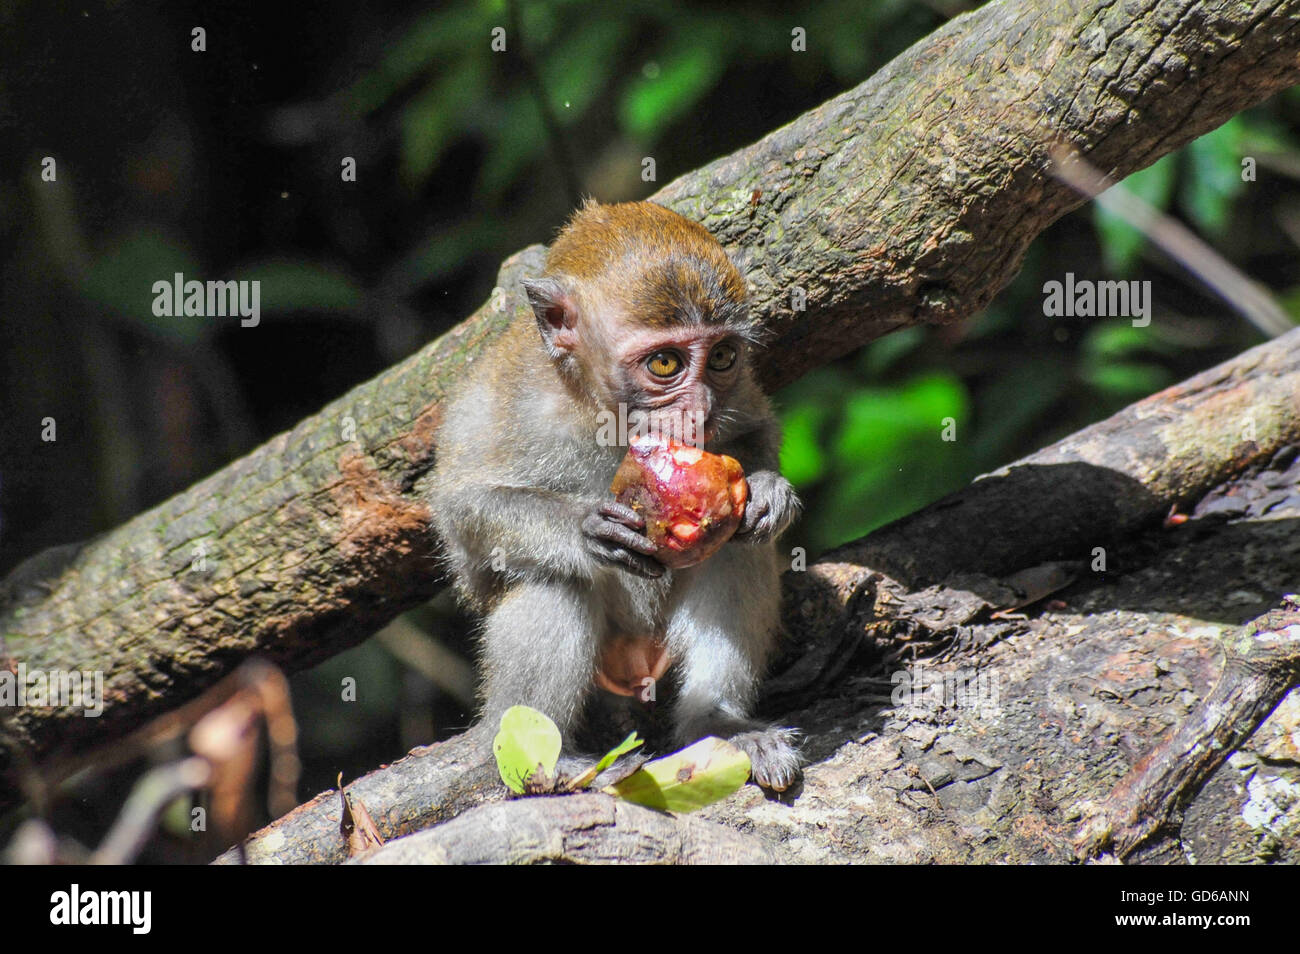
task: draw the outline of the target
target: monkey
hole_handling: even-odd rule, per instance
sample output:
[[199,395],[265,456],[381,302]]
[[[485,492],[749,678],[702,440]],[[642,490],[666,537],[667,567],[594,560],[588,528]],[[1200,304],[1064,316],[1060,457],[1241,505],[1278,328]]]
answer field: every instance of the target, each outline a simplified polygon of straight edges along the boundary
[[[775,542],[801,508],[795,490],[779,471],[780,426],[752,371],[752,356],[761,343],[760,326],[750,312],[747,285],[723,247],[703,226],[652,202],[603,204],[587,199],[555,237],[540,276],[522,280],[529,305],[483,353],[445,403],[428,499],[447,568],[465,602],[483,617],[480,654],[483,673],[481,727],[495,727],[505,709],[520,703],[540,710],[555,722],[566,741],[581,724],[594,693],[627,695],[671,666],[676,692],[669,711],[673,741],[684,746],[710,734],[729,739],[749,755],[753,781],[771,790],[784,791],[801,773],[797,730],[762,723],[751,716],[760,679],[780,631],[780,573]],[[598,440],[601,428],[622,405],[629,426],[735,457],[744,468],[750,493],[738,530],[718,552],[701,564],[673,571],[657,561],[640,514],[616,502],[608,488],[626,450],[625,441]]]

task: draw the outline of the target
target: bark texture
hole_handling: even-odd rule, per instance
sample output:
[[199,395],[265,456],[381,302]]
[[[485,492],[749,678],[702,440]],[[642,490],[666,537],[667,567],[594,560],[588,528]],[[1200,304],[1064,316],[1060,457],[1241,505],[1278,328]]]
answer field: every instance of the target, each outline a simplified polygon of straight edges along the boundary
[[474,864],[478,863],[551,864],[637,863],[642,864],[772,864],[778,859],[764,843],[718,824],[689,816],[675,816],[623,802],[606,795],[592,793],[489,805],[472,810],[450,822],[394,841],[358,861],[364,864]]
[[[763,380],[776,386],[889,330],[909,324],[954,322],[984,307],[1014,274],[1031,239],[1080,200],[1047,174],[1051,143],[1065,139],[1104,171],[1121,178],[1300,78],[1300,1],[1148,0],[1133,3],[1002,0],[956,19],[862,84],[756,143],[666,186],[655,199],[707,224],[752,277],[754,306],[770,328],[775,345],[762,360]],[[505,262],[499,280],[502,291],[466,322],[417,354],[192,488],[94,541],[39,556],[0,585],[0,666],[104,672],[108,691],[104,715],[92,721],[62,709],[27,708],[8,715],[0,773],[12,771],[14,757],[41,759],[101,742],[198,693],[253,653],[295,670],[356,643],[436,590],[438,575],[421,481],[433,464],[439,405],[445,390],[522,303],[518,279],[539,270],[541,249],[533,247]],[[798,288],[806,291],[806,308],[794,309]]]
[[[751,786],[702,815],[760,839],[779,861],[1072,861],[1079,822],[1114,804],[1110,790],[1165,730],[1181,724],[1195,736],[1197,707],[1224,668],[1220,644],[1236,645],[1233,667],[1266,651],[1245,642],[1268,630],[1242,628],[1300,589],[1300,334],[1298,330],[1128,408],[784,578],[787,647],[766,690],[766,715],[804,730],[811,764],[802,787],[771,801]],[[1178,788],[1178,800],[1191,803],[1181,828],[1171,824],[1132,855],[1137,861],[1300,859],[1300,699],[1294,691],[1280,704],[1285,666],[1278,673],[1253,688],[1241,718],[1216,722],[1215,737],[1243,747]],[[504,797],[485,740],[471,734],[420,750],[349,785],[390,840],[448,820],[470,806]],[[249,838],[243,848],[249,862],[344,861],[336,796],[323,795]],[[554,825],[550,838],[562,843],[575,824],[525,801],[512,811],[521,842],[495,856],[507,861],[538,841],[536,825]],[[1247,448],[1238,447],[1243,414],[1277,422]],[[1162,520],[1176,504],[1183,521]],[[443,859],[433,847],[421,857]]]
[[1111,848],[1122,857],[1130,854],[1163,828],[1174,822],[1184,806],[1232,753],[1238,750],[1300,682],[1300,595],[1286,598],[1283,606],[1260,617],[1242,632],[1221,645],[1225,659],[1223,670],[1213,689],[1175,731],[1142,757],[1090,818],[1075,839],[1076,852],[1087,859]]

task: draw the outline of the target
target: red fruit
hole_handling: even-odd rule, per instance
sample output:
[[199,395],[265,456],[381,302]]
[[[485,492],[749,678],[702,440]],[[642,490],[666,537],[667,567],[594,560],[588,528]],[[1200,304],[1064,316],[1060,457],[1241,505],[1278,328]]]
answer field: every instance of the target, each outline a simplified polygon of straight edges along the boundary
[[713,454],[680,442],[651,437],[634,439],[610,487],[617,500],[645,517],[647,537],[658,547],[655,557],[669,568],[682,568],[700,563],[714,553],[733,535],[741,522],[749,489],[740,462],[730,456]]

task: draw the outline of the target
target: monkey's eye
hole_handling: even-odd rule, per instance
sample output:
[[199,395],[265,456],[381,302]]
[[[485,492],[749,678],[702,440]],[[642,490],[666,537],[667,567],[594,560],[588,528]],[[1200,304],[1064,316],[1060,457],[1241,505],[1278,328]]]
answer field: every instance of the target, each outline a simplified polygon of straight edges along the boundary
[[732,344],[720,343],[711,351],[708,361],[709,368],[715,371],[727,371],[735,364],[737,357],[737,350]]
[[682,362],[679,356],[669,351],[662,351],[654,354],[647,360],[646,365],[650,372],[658,377],[671,377],[677,374],[682,368]]

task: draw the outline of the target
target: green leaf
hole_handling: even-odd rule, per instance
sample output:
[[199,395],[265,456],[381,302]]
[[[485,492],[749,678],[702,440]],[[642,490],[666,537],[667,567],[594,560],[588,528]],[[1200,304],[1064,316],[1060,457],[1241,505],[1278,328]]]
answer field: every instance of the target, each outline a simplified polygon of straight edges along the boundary
[[780,452],[780,470],[790,482],[799,487],[807,486],[817,481],[826,471],[826,459],[819,442],[819,435],[822,423],[828,415],[828,410],[825,406],[809,403],[786,409],[782,420],[783,440]]
[[672,755],[646,763],[637,771],[607,790],[628,801],[663,811],[688,812],[707,806],[735,792],[748,780],[751,766],[747,754],[729,742],[713,737],[708,737]]
[[1280,303],[1284,309],[1297,324],[1300,324],[1300,286],[1295,286],[1280,295]]
[[116,237],[90,265],[80,286],[81,293],[103,307],[135,320],[160,337],[192,344],[216,329],[219,319],[178,316],[155,316],[153,284],[159,281],[172,282],[176,273],[183,273],[185,281],[225,278],[225,276],[206,275],[188,250],[156,230],[143,228],[130,231]]
[[1128,401],[1147,396],[1173,383],[1173,376],[1169,370],[1161,366],[1147,363],[1128,362],[1093,366],[1081,370],[1082,377],[1093,387],[1124,401]]
[[1092,326],[1085,334],[1081,347],[1085,361],[1103,363],[1128,358],[1146,349],[1151,345],[1153,338],[1148,329],[1138,328],[1127,322],[1109,322]]
[[776,398],[776,405],[783,409],[782,416],[784,435],[781,451],[781,470],[793,483],[805,487],[825,475],[829,464],[824,433],[838,412],[846,392],[854,387],[856,379],[842,368],[832,366],[813,370],[781,391]]
[[859,462],[886,456],[890,450],[913,435],[930,435],[937,439],[943,418],[954,417],[960,423],[967,416],[969,400],[961,380],[949,372],[931,372],[911,379],[899,389],[862,388],[850,395],[844,405],[844,416],[834,446],[836,458],[855,467]]
[[616,747],[608,752],[595,766],[595,773],[598,774],[610,766],[619,757],[644,744],[644,740],[640,739],[634,731]]
[[488,85],[486,62],[480,58],[465,58],[447,75],[428,85],[403,110],[401,120],[402,135],[400,165],[400,175],[404,185],[412,190],[424,182],[445,150],[478,111]]
[[1198,226],[1212,236],[1221,237],[1227,226],[1232,204],[1244,188],[1241,173],[1242,138],[1244,125],[1240,118],[1233,118],[1223,125],[1191,142],[1186,149],[1189,173],[1183,177],[1180,190],[1183,207]]
[[503,714],[498,732],[494,739],[493,748],[501,778],[510,789],[518,794],[524,794],[526,783],[539,773],[545,777],[553,779],[561,748],[561,735],[554,722],[541,712],[526,706],[513,706]]
[[1181,349],[1179,345],[1162,337],[1155,327],[1135,328],[1128,322],[1108,322],[1090,327],[1081,344],[1078,374],[1088,384],[1111,398],[1113,402],[1125,403],[1148,395],[1172,383],[1174,375],[1162,365],[1141,359],[1145,356],[1177,354]]
[[658,74],[652,77],[644,76],[633,82],[624,94],[620,106],[620,120],[626,132],[641,139],[652,139],[674,120],[686,114],[714,85],[724,69],[730,44],[727,33],[712,25],[702,25],[678,34],[658,63]]
[[597,763],[567,783],[567,790],[572,791],[587,787],[598,775],[612,764],[619,756],[642,745],[644,740],[639,739],[635,730],[621,743],[608,753]]
[[[824,494],[804,524],[818,545],[833,545],[858,536],[890,520],[904,515],[963,482],[969,471],[970,444],[964,431],[969,415],[969,397],[960,379],[948,372],[932,372],[916,376],[893,388],[859,388],[838,399],[842,409],[835,434],[828,446],[831,464]],[[941,440],[945,417],[957,420],[957,442]]]
[[362,292],[348,276],[336,270],[312,261],[300,259],[268,259],[246,265],[235,272],[232,279],[260,282],[259,295],[260,309],[265,312],[318,311],[348,310],[357,307],[362,299]]
[[913,512],[966,482],[972,474],[966,443],[944,442],[933,433],[927,435],[911,434],[885,456],[864,461],[855,468],[845,464],[838,466],[834,479],[806,523],[819,546],[832,546],[858,538],[884,524]]
[[[1122,219],[1107,211],[1095,202],[1093,208],[1094,223],[1101,238],[1103,255],[1109,268],[1116,273],[1127,273],[1136,262],[1145,242],[1145,236]],[[1123,187],[1157,209],[1166,210],[1173,194],[1176,154],[1170,154],[1163,157],[1151,166],[1132,174],[1123,181]]]
[[1240,170],[1240,159],[1246,156],[1256,156],[1262,152],[1284,153],[1297,151],[1300,147],[1300,139],[1296,138],[1288,127],[1271,117],[1252,110],[1238,115],[1243,123],[1240,146],[1241,155],[1238,159],[1238,169]]

